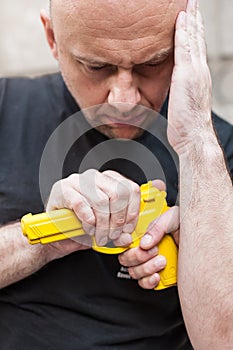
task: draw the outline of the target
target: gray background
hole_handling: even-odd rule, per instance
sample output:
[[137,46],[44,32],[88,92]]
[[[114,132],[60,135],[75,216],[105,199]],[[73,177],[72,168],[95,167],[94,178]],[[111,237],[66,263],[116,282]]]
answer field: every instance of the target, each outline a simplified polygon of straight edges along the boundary
[[[56,62],[52,57],[44,37],[43,29],[40,20],[39,15],[40,9],[47,6],[47,0],[12,0],[8,2],[5,0],[0,0],[0,76],[13,75],[34,75],[54,71],[58,69]],[[226,119],[233,123],[233,95],[232,91],[233,75],[233,0],[200,0],[202,12],[206,27],[206,34],[208,53],[208,58],[213,81],[213,106],[214,110]]]

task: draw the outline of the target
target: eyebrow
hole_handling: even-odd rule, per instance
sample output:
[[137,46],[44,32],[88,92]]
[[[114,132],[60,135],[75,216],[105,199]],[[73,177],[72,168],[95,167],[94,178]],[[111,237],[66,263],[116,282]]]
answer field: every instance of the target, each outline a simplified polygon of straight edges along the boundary
[[164,61],[164,60],[170,56],[173,52],[174,48],[173,47],[171,48],[162,50],[158,53],[157,53],[153,56],[147,61],[143,62],[145,64],[149,63],[153,63],[153,62],[155,63]]
[[[163,61],[170,56],[173,51],[173,47],[171,48],[162,50],[154,55],[148,60],[141,63],[139,64],[147,64],[154,63],[158,63]],[[80,55],[73,55],[76,60],[79,60],[89,64],[98,65],[113,65],[108,62],[102,60],[98,58],[94,58]]]

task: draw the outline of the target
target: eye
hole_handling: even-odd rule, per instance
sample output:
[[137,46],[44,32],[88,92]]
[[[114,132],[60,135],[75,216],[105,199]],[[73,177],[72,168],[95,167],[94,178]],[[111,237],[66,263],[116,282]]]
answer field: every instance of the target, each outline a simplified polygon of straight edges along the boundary
[[86,68],[90,71],[98,71],[103,69],[106,68],[106,65],[100,66],[88,66],[87,64]]
[[145,64],[146,67],[150,67],[155,68],[161,65],[163,62],[160,62],[156,63],[151,63]]
[[84,67],[85,71],[91,75],[97,75],[103,77],[111,75],[115,73],[117,69],[117,67],[109,64],[99,65],[89,65],[85,64]]

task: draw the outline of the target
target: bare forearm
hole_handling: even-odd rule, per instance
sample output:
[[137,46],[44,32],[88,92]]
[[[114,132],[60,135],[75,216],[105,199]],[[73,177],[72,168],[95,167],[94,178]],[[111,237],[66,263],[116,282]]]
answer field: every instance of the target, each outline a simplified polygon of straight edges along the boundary
[[180,156],[180,203],[181,217],[179,259],[179,291],[182,308],[186,325],[195,349],[231,349],[233,337],[232,329],[233,319],[233,300],[232,296],[233,278],[232,260],[233,252],[233,214],[232,210],[233,196],[232,183],[226,169],[222,152],[213,133],[209,133],[208,137],[198,139],[191,145],[188,153]]
[[32,274],[38,270],[46,264],[47,260],[46,247],[39,245],[31,246],[23,236],[20,227],[19,223],[9,225],[5,226],[0,229],[0,289],[8,285],[18,281]]

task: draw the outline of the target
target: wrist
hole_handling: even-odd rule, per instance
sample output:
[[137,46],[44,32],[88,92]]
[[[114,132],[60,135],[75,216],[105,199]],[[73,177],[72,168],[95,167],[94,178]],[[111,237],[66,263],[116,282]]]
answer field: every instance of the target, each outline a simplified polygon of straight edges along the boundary
[[205,158],[207,157],[214,158],[222,155],[222,150],[214,130],[209,130],[205,131],[201,130],[195,132],[191,134],[189,138],[186,138],[185,142],[181,143],[177,146],[175,150],[180,159],[187,158],[191,159],[196,156]]
[[205,192],[205,196],[210,196],[215,187],[219,193],[219,188],[223,187],[227,185],[232,186],[231,180],[222,149],[218,142],[217,137],[209,134],[205,136],[201,134],[188,145],[185,152],[181,152],[179,155],[180,179],[182,190],[184,190],[191,195],[191,192],[195,192],[200,190],[200,188]]

